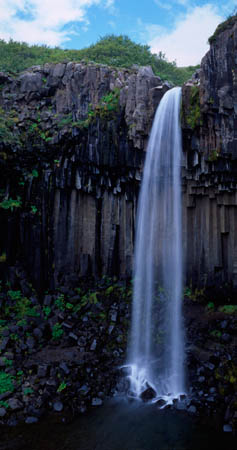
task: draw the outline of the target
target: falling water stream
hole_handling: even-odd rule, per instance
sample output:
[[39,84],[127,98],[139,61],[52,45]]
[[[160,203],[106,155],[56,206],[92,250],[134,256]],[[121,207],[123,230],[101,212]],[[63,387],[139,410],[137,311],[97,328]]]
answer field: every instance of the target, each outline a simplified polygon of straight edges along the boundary
[[181,88],[177,87],[170,90],[163,96],[156,113],[152,128],[147,151],[141,188],[139,197],[136,234],[134,270],[134,284],[132,318],[131,339],[129,350],[128,361],[130,385],[130,392],[132,396],[138,397],[150,386],[156,391],[156,397],[170,401],[184,393],[184,375],[183,362],[184,358],[182,316],[181,311],[182,287],[181,199],[181,178],[180,174],[182,149],[181,143],[180,114]]

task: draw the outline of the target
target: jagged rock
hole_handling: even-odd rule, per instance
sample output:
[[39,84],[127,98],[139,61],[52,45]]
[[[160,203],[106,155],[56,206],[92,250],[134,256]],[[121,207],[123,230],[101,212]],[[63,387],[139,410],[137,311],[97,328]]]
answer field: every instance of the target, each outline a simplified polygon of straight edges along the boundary
[[63,371],[66,375],[70,374],[70,370],[65,362],[61,362],[59,366]]
[[146,402],[150,400],[151,400],[156,397],[156,392],[152,387],[147,384],[147,386],[146,390],[143,391],[140,396],[143,401]]
[[15,411],[19,410],[23,408],[23,404],[16,398],[10,398],[8,401],[8,402],[10,409]]
[[26,424],[33,424],[38,422],[38,418],[36,417],[30,416],[26,418],[25,421]]
[[165,400],[163,399],[159,399],[156,403],[156,405],[160,408],[162,408],[167,404]]
[[7,413],[5,408],[1,407],[0,408],[0,416],[1,418],[5,416]]
[[63,409],[63,403],[59,401],[53,403],[53,407],[54,411],[59,412],[61,412]]
[[46,377],[48,369],[48,366],[46,365],[39,365],[38,368],[37,372],[37,376],[40,378],[42,378]]
[[101,406],[103,403],[102,399],[100,398],[93,398],[91,404],[93,406]]
[[233,430],[231,425],[229,424],[224,424],[223,429],[224,433],[225,432],[231,433]]
[[197,410],[196,406],[194,405],[190,405],[188,409],[187,410],[188,412],[192,414],[196,414]]
[[94,339],[90,347],[90,350],[93,351],[96,349],[97,345],[97,341],[98,340]]
[[35,328],[33,331],[33,333],[36,339],[38,340],[42,339],[43,335],[43,333],[41,329],[39,328]]

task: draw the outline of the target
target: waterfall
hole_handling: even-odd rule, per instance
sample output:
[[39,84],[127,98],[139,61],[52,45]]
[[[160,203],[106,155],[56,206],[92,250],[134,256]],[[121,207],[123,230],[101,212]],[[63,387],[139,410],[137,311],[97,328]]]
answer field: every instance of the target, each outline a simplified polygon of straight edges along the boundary
[[181,306],[182,298],[182,283],[181,200],[181,162],[182,148],[181,144],[180,115],[181,88],[177,87],[170,90],[163,96],[156,113],[151,132],[146,157],[138,205],[134,268],[134,280],[131,337],[128,354],[128,363],[131,395],[138,397],[150,386],[156,391],[156,396],[164,399],[179,397],[184,391],[184,374],[183,363],[184,358],[182,316]]

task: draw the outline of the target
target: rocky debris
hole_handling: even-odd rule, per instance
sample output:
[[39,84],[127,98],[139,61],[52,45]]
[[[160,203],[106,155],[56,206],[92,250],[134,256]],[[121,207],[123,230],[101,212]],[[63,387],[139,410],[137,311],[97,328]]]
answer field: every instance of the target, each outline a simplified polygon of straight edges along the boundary
[[[126,347],[126,328],[124,320],[128,313],[128,305],[127,301],[131,295],[129,286],[114,283],[102,280],[95,286],[93,281],[91,288],[85,279],[80,295],[75,296],[75,289],[67,288],[47,294],[47,298],[51,298],[47,305],[37,302],[29,303],[29,308],[36,307],[31,316],[26,315],[19,320],[15,304],[12,305],[11,315],[0,322],[0,341],[5,339],[3,335],[5,330],[9,330],[9,339],[0,355],[0,374],[4,373],[6,386],[0,382],[0,424],[16,424],[23,421],[28,424],[36,423],[39,419],[48,413],[59,413],[67,417],[83,413],[90,407],[102,405],[105,397],[112,395],[120,373],[116,368],[120,366],[124,358]],[[8,286],[6,292],[1,293],[1,318],[9,312],[5,307],[8,303]],[[113,315],[114,325],[113,335],[108,334],[111,320],[111,310]],[[97,291],[96,303],[90,303],[90,296]],[[16,288],[11,290],[23,300]],[[120,300],[121,292],[129,297]],[[119,352],[117,340],[120,335]],[[83,300],[84,305],[76,310]],[[50,310],[45,308],[50,304]],[[112,284],[111,290],[107,288]],[[38,334],[37,329],[43,333]],[[70,324],[69,328],[64,324]],[[87,321],[83,320],[86,315]]]
[[[185,312],[187,335],[187,354],[188,374],[190,389],[189,396],[190,402],[187,406],[187,411],[192,414],[198,415],[207,414],[208,416],[217,415],[222,421],[224,426],[236,429],[236,421],[235,417],[237,400],[236,393],[237,367],[236,343],[237,318],[236,312],[230,315],[206,307],[202,305],[186,299]],[[228,330],[230,338],[225,345],[221,335],[225,330]]]
[[166,406],[167,402],[163,399],[159,399],[158,401],[157,399],[156,405],[160,408],[162,408]]
[[53,403],[53,408],[55,412],[61,412],[63,409],[63,403],[59,401],[57,401]]
[[147,386],[146,389],[142,392],[140,396],[143,401],[143,402],[147,402],[151,400],[156,397],[156,392],[147,382]]
[[36,417],[30,416],[26,418],[25,423],[28,424],[33,424],[38,422],[38,418]]
[[94,406],[101,406],[103,403],[102,399],[98,398],[92,398],[92,400],[91,405]]

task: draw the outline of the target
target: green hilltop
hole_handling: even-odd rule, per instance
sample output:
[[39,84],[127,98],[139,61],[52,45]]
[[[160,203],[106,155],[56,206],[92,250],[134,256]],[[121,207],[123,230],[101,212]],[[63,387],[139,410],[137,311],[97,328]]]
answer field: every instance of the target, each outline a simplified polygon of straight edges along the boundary
[[97,43],[83,49],[77,50],[62,49],[58,47],[52,48],[45,46],[35,45],[31,46],[26,43],[22,43],[11,40],[7,42],[0,40],[0,71],[4,71],[16,74],[34,65],[41,65],[47,62],[55,63],[69,61],[82,61],[86,62],[91,61],[98,63],[116,67],[130,68],[134,64],[141,66],[150,65],[156,75],[160,76],[161,80],[167,80],[175,85],[181,85],[188,80],[199,66],[177,67],[176,63],[167,61],[165,55],[161,52],[157,55],[151,53],[149,46],[135,43],[129,37],[122,35],[118,36],[112,35],[108,35],[99,39]]

